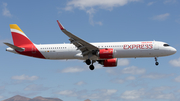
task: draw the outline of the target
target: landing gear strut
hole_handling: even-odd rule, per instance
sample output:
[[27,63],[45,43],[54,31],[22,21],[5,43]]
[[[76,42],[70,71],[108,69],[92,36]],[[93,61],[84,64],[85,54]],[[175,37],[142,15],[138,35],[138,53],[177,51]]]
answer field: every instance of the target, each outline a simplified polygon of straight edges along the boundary
[[158,66],[159,64],[159,62],[157,62],[157,57],[155,57],[155,62],[156,60],[155,65]]

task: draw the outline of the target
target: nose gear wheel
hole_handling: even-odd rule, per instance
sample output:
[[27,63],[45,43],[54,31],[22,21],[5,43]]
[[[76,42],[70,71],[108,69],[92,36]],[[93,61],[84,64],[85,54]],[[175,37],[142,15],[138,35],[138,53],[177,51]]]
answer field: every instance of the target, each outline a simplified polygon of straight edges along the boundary
[[157,62],[157,57],[155,57],[155,62],[156,60],[155,65],[158,66],[159,64],[159,62]]

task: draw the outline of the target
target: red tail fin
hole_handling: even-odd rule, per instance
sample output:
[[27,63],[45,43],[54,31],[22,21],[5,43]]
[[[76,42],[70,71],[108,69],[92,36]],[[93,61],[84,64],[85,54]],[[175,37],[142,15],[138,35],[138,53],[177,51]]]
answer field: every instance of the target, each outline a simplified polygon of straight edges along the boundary
[[24,55],[33,57],[42,58],[44,59],[45,58],[37,48],[30,40],[18,26],[17,24],[10,24],[10,27],[13,40],[14,44],[14,46],[16,46],[20,48],[21,48],[25,49],[22,51],[18,51],[16,50],[17,53]]
[[33,44],[29,39],[24,33],[18,26],[17,24],[10,24],[10,28],[13,40],[15,46],[23,46],[29,44]]

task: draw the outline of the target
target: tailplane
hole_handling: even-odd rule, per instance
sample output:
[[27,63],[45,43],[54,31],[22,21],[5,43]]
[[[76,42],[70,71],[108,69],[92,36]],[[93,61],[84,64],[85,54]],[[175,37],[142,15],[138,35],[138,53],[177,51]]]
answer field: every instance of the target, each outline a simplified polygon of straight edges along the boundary
[[21,52],[25,50],[24,48],[21,48],[11,44],[9,43],[5,43],[4,41],[4,44],[12,48],[13,49]]

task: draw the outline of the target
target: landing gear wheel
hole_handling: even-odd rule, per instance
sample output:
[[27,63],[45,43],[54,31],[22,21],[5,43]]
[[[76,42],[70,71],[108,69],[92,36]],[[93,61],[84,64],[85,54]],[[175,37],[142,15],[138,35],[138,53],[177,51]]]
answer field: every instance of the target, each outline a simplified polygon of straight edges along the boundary
[[87,65],[90,65],[91,63],[90,59],[88,59],[85,61]]
[[160,64],[157,62],[154,64],[157,66]]
[[155,65],[158,66],[159,64],[157,61],[157,57],[155,57],[155,62],[156,60]]
[[90,65],[89,68],[90,70],[94,70],[94,65]]

